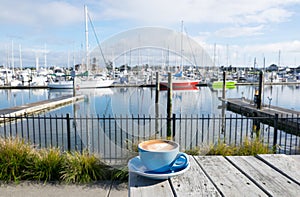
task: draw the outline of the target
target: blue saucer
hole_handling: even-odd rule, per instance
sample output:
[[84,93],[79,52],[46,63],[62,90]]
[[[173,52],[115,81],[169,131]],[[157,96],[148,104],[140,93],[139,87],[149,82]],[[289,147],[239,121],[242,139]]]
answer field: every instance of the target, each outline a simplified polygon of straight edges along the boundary
[[177,171],[170,171],[161,173],[153,172],[149,172],[147,168],[145,167],[141,161],[139,156],[136,156],[129,161],[128,164],[129,171],[137,174],[141,176],[146,177],[152,179],[162,180],[170,178],[181,174],[185,172],[189,169],[190,166],[189,161],[186,166],[181,169]]

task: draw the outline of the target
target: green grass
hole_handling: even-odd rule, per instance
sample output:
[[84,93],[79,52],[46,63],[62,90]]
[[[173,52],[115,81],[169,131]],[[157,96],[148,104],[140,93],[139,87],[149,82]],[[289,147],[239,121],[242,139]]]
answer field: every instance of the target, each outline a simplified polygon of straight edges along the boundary
[[94,181],[101,180],[105,180],[107,176],[109,171],[108,166],[101,162],[99,158],[94,155],[89,154],[88,152],[84,152],[81,154],[77,152],[71,153],[67,152],[65,158],[63,168],[62,173],[61,171],[62,176],[61,177],[64,182],[69,183],[88,183]]
[[112,180],[127,181],[129,177],[128,168],[127,166],[124,167],[123,165],[123,167],[115,168],[111,171],[110,178]]
[[74,151],[75,152],[62,152],[58,149],[53,148],[41,149],[35,149],[34,147],[20,139],[0,139],[0,181],[6,182],[15,182],[17,183],[22,180],[29,180],[49,182],[52,181],[68,183],[88,183],[101,180],[116,180],[127,181],[128,177],[128,171],[127,167],[120,168],[116,168],[109,166],[104,163],[94,154],[90,154],[86,151],[82,153]]
[[6,140],[0,139],[0,180],[2,180],[6,182],[13,181],[18,182],[24,178],[25,176],[24,172],[26,172],[28,167],[33,161],[35,157],[35,155],[31,146],[27,144],[22,140],[16,139],[8,139]]
[[35,153],[34,158],[31,162],[27,167],[27,169],[24,173],[26,174],[27,179],[29,179],[47,182],[48,181],[59,181],[60,179],[60,170],[62,170],[64,157],[63,158],[60,151],[61,150],[52,148],[53,149],[42,149],[38,151],[36,149]]
[[232,145],[224,144],[226,143],[220,141],[215,145],[211,145],[207,147],[196,147],[192,149],[188,150],[185,150],[185,153],[192,155],[212,155],[233,156],[245,156],[249,155],[266,154],[272,153],[272,150],[268,148],[269,147],[265,145],[258,139],[256,139],[250,140],[246,138],[244,142],[240,145]]

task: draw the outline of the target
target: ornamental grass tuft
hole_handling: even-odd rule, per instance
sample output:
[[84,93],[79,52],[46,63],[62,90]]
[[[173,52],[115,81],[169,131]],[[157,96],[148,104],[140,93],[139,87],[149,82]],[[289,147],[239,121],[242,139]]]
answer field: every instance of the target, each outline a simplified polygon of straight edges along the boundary
[[249,140],[247,137],[241,145],[229,145],[220,140],[215,145],[211,145],[208,147],[194,147],[193,149],[187,150],[184,152],[191,155],[212,155],[233,156],[244,156],[251,155],[264,154],[268,154],[272,153],[272,150],[266,145],[257,138],[255,139]]
[[246,138],[246,139],[240,147],[240,148],[237,149],[236,154],[237,155],[251,155],[264,154],[268,154],[272,153],[272,150],[268,148],[268,146],[263,144],[258,138],[251,140],[250,140]]
[[111,175],[110,179],[112,180],[127,181],[129,177],[128,167],[126,165],[125,167],[121,167],[112,169],[111,171]]
[[64,182],[69,183],[86,183],[98,180],[104,180],[109,176],[108,172],[110,167],[106,165],[98,158],[94,155],[89,154],[86,150],[81,154],[78,152],[70,153],[72,152],[67,152],[65,158],[63,170],[61,173],[61,178]]
[[11,181],[18,182],[23,179],[25,175],[24,172],[26,172],[29,165],[33,162],[35,155],[34,149],[30,145],[25,143],[24,140],[9,138],[11,139],[4,139],[0,138],[0,180],[4,181],[5,182],[9,182]]
[[22,140],[16,138],[6,139],[0,138],[0,181],[9,182],[15,182],[17,183],[22,180],[44,181],[45,183],[49,181],[71,183],[88,183],[101,180],[112,180],[127,181],[128,176],[128,172],[127,168],[114,168],[105,164],[94,154],[89,154],[86,150],[82,153],[76,151],[70,152],[63,152],[56,148],[48,148],[36,149],[28,143],[26,143]]
[[35,180],[47,182],[50,181],[60,181],[60,172],[63,166],[63,162],[64,158],[59,149],[52,148],[50,149],[42,149],[36,152],[35,156],[28,167],[27,166],[27,170],[25,174],[26,179],[31,180]]

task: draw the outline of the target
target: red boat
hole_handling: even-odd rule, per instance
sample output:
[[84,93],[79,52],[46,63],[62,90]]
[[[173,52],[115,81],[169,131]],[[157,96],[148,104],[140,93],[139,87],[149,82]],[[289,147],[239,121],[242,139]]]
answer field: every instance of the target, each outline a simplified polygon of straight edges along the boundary
[[[198,80],[189,80],[186,79],[182,80],[173,80],[172,83],[172,89],[175,90],[196,90],[199,88],[195,85],[199,84],[200,81]],[[168,88],[168,83],[167,81],[163,81],[161,82],[160,83],[160,90],[167,90]]]

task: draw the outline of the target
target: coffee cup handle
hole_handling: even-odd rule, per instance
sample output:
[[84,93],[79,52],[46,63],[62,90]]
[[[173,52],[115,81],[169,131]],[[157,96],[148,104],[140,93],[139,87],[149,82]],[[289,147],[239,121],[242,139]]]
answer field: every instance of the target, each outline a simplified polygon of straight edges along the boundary
[[184,153],[180,152],[180,154],[179,152],[176,158],[172,164],[171,171],[175,171],[185,168],[188,164],[188,155]]

